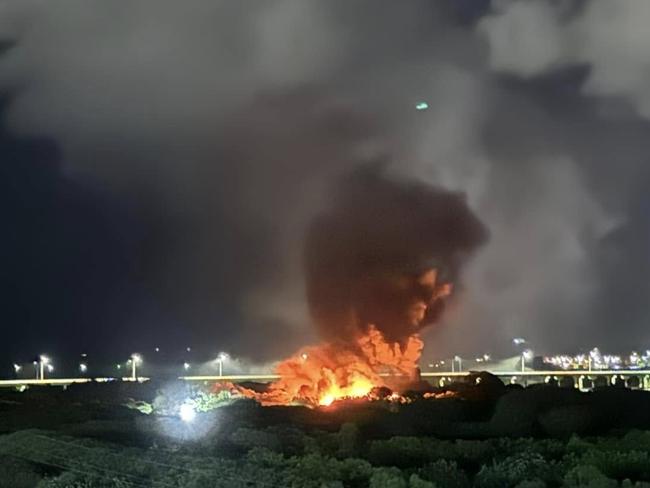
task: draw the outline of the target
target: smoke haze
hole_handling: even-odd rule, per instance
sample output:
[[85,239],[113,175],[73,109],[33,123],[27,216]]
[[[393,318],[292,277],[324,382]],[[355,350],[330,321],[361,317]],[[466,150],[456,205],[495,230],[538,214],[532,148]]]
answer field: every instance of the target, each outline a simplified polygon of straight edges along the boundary
[[[423,260],[440,258],[464,285],[460,295],[427,338],[428,354],[509,353],[512,336],[525,336],[539,353],[600,345],[602,349],[646,347],[649,292],[650,136],[646,3],[641,0],[408,1],[280,0],[257,2],[138,0],[122,4],[103,0],[7,0],[0,5],[0,88],[5,96],[0,158],[7,237],[2,244],[2,321],[17,329],[7,346],[12,354],[82,348],[142,350],[188,343],[210,355],[220,350],[262,361],[280,358],[316,337],[307,305],[315,302],[317,277],[329,272],[307,266],[305,291],[304,243],[324,247],[313,218],[341,215],[364,220],[368,212],[394,213],[407,234],[417,228],[415,268]],[[431,228],[406,206],[391,205],[392,190],[412,181],[413,199],[431,185],[448,204],[449,215],[435,212]],[[459,247],[470,252],[483,238],[474,213],[491,236],[461,271],[446,251],[450,241],[437,239],[438,221],[459,214],[473,222],[458,234]],[[346,188],[363,184],[353,178],[379,159],[386,162],[374,191],[391,195],[372,199],[377,206],[358,206]],[[372,227],[392,254],[394,239],[403,232]],[[414,109],[422,101],[429,109]]]

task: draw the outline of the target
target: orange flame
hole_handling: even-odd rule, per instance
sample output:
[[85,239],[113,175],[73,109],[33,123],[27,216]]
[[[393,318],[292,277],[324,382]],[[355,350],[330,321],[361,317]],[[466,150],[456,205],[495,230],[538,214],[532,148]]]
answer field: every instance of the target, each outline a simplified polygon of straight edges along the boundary
[[327,406],[340,399],[366,397],[374,387],[393,386],[412,380],[424,344],[416,334],[409,338],[406,344],[388,343],[376,328],[370,327],[368,333],[358,338],[355,348],[331,343],[305,348],[294,356],[281,362],[275,370],[281,378],[271,385],[268,392],[257,397],[263,404],[288,404],[296,402],[316,406]]
[[[258,394],[249,390],[241,390],[242,394],[253,397],[265,405],[284,405],[299,403],[314,406],[328,406],[340,399],[351,398],[376,397],[371,394],[374,388],[387,387],[392,390],[401,388],[414,380],[423,345],[418,333],[414,332],[402,342],[390,342],[374,325],[370,325],[359,332],[356,340],[341,342],[331,342],[304,348],[295,355],[281,362],[276,368],[279,379],[271,384],[267,392]],[[420,275],[416,280],[429,291],[429,295],[416,294],[405,312],[408,324],[413,327],[413,331],[419,330],[429,307],[452,292],[452,284],[436,285],[437,271],[432,269]],[[408,280],[404,280],[404,286],[408,287]]]

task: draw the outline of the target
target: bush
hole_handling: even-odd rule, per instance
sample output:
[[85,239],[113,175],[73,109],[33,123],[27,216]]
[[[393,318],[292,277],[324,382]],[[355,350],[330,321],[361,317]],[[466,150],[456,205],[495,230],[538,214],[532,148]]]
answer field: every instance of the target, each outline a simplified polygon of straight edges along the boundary
[[494,462],[493,466],[483,466],[477,475],[475,481],[475,486],[486,488],[494,488],[513,487],[522,482],[539,479],[550,484],[556,484],[558,475],[556,467],[551,463],[547,463],[545,459],[538,453],[532,452],[523,452],[523,453],[508,457],[499,462]]
[[360,435],[358,427],[355,423],[344,423],[341,427],[337,436],[338,449],[336,455],[340,458],[353,457],[357,456],[360,440]]
[[441,459],[423,467],[418,471],[418,475],[427,480],[435,483],[438,488],[466,488],[470,486],[469,480],[466,474],[457,468],[456,462]]
[[273,434],[264,431],[246,428],[239,428],[230,435],[230,441],[235,445],[247,451],[254,448],[265,448],[277,452],[281,451],[281,444],[277,436]]
[[417,474],[413,474],[409,479],[409,483],[408,484],[409,488],[437,488],[437,485],[431,482],[421,479]]
[[376,468],[374,471],[370,479],[369,488],[407,488],[407,484],[399,469],[393,468]]
[[515,488],[546,488],[547,484],[541,480],[537,479],[533,479],[535,480],[527,480],[523,481],[518,484],[517,484]]
[[567,437],[572,434],[580,434],[587,433],[595,427],[596,420],[592,412],[592,408],[580,405],[570,405],[554,408],[540,415],[538,419],[540,424],[547,435],[559,437]]
[[444,458],[454,457],[455,454],[452,443],[431,438],[405,437],[394,437],[388,440],[371,441],[368,458],[374,465],[395,466],[400,468],[417,467]]
[[26,461],[8,456],[2,456],[0,459],[0,488],[31,488],[37,485],[41,478],[34,465]]
[[621,480],[627,478],[650,481],[650,458],[647,452],[631,450],[627,451],[620,451],[598,450],[593,449],[586,452],[580,460],[580,464],[596,466],[605,475],[609,477]]
[[578,487],[601,488],[614,488],[618,486],[618,483],[614,480],[607,478],[599,469],[594,466],[588,465],[581,465],[573,468],[564,476],[564,486],[569,488]]

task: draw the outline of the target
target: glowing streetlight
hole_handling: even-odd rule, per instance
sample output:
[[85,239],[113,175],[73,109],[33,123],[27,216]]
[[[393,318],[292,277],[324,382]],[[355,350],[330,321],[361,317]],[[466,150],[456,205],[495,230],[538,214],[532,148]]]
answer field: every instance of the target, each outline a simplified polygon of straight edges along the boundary
[[14,362],[13,367],[16,374],[20,372],[22,370],[22,366]]
[[39,358],[40,379],[40,380],[44,380],[45,378],[44,376],[45,366],[48,366],[48,371],[50,371],[50,361],[49,357],[48,357],[44,355],[40,355]]
[[227,360],[229,358],[228,354],[224,352],[220,352],[217,358],[217,361],[219,369],[219,376],[222,377],[223,375],[223,362]]
[[453,357],[452,364],[452,372],[454,372],[454,366],[455,362],[458,362],[458,372],[462,372],[462,358],[459,356],[457,355]]
[[35,376],[38,381],[39,378],[39,369],[38,365],[39,365],[38,361],[33,361],[34,368],[35,372]]
[[513,339],[513,343],[516,345],[522,345],[526,343],[526,341],[524,338],[518,337]]
[[183,365],[183,367],[185,371],[189,370],[191,366],[190,363],[186,362]]
[[53,373],[54,369],[53,365],[49,364],[47,364],[47,371],[51,373],[52,371]]
[[87,365],[84,363],[80,363],[79,368],[81,373],[86,373],[87,371]]
[[521,371],[525,373],[525,363],[533,358],[533,352],[529,349],[527,349],[522,352],[521,359]]
[[132,380],[135,381],[137,380],[137,366],[141,364],[142,363],[142,359],[140,355],[135,353],[131,356],[130,360],[132,367]]

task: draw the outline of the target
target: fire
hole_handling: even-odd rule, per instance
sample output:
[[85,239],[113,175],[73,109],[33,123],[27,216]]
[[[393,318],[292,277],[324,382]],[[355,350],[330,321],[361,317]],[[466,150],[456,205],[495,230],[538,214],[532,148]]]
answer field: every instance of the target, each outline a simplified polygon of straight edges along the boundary
[[383,275],[382,279],[389,283],[390,296],[399,298],[391,303],[397,307],[389,308],[385,317],[396,319],[387,329],[363,322],[356,317],[341,337],[319,345],[304,348],[291,357],[279,363],[275,372],[280,378],[270,385],[264,394],[241,390],[242,394],[253,397],[265,405],[287,405],[296,403],[312,406],[328,406],[341,399],[370,398],[379,398],[375,389],[402,390],[414,381],[423,345],[418,333],[426,323],[431,307],[440,307],[441,301],[451,293],[452,287],[447,283],[437,284],[438,272],[434,269],[427,269],[419,274],[403,274],[394,279],[393,275]]
[[375,387],[397,387],[412,380],[423,345],[417,334],[412,335],[405,344],[387,342],[378,330],[371,326],[366,334],[359,337],[354,346],[330,343],[305,348],[292,357],[281,362],[277,367],[276,371],[281,377],[269,387],[269,391],[257,397],[263,404],[283,404],[300,403],[315,406],[328,406],[340,399],[367,397]]
[[400,314],[395,315],[400,326],[400,340],[388,339],[384,332],[374,325],[355,322],[353,332],[338,340],[304,348],[291,357],[279,363],[275,370],[280,378],[269,386],[265,393],[241,392],[267,405],[287,405],[295,403],[312,406],[328,406],[341,399],[376,398],[373,389],[386,387],[390,390],[399,390],[413,382],[423,347],[419,334],[431,306],[436,305],[452,292],[451,284],[437,284],[437,270],[429,269],[417,275],[402,275],[396,281],[396,295],[402,298],[406,292],[406,298],[397,302],[403,305]]

